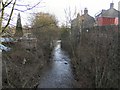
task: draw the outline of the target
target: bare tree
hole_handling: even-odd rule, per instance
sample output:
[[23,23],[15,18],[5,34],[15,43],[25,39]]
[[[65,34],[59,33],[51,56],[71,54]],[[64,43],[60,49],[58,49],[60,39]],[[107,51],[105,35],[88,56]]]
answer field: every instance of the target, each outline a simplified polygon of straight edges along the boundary
[[[11,24],[12,18],[14,14],[14,11],[22,12],[26,12],[33,9],[34,8],[40,4],[42,0],[39,1],[32,5],[28,3],[29,4],[21,4],[19,3],[23,1],[21,0],[0,0],[0,38],[2,37],[3,33],[7,31],[7,27]],[[10,81],[10,77],[9,79],[10,75],[9,72],[10,68],[8,67],[11,63],[12,64],[16,67],[18,65],[15,65],[11,60],[9,65],[7,62],[3,57],[4,57],[3,54],[1,59],[1,55],[0,58],[0,78],[2,75],[1,71],[2,73],[2,58],[3,58],[3,66],[5,69],[4,71],[6,76],[5,77],[9,86],[12,87],[16,87],[13,85],[12,84]],[[6,54],[5,54],[8,59],[7,60],[10,60],[9,56]],[[0,81],[0,90],[1,88],[1,83]],[[6,12],[6,10],[9,10],[9,12]],[[0,56],[2,53],[0,51]],[[23,56],[22,54],[21,58]],[[0,43],[1,45],[1,41]],[[14,68],[13,70],[15,70]],[[1,77],[0,80],[1,81]],[[2,83],[4,80],[2,79],[3,80]],[[18,46],[17,47],[18,49]],[[17,68],[18,70],[18,67]],[[14,71],[13,72],[14,74]]]
[[[41,0],[34,5],[27,4],[23,5],[25,4],[19,4],[16,2],[22,2],[18,0],[8,0],[4,1],[2,0],[1,2],[1,6],[0,13],[1,11],[0,22],[0,33],[1,35],[4,31],[5,32],[6,29],[10,23],[11,19],[12,19],[13,11],[16,10],[20,12],[25,12],[30,10],[34,8],[40,4],[42,0]],[[5,10],[9,8],[10,10],[11,8],[10,13],[6,13]],[[6,25],[4,25],[4,28],[2,24],[3,24],[3,21],[6,21]],[[17,9],[21,7],[22,7],[26,8],[23,10],[19,9]],[[6,18],[4,17],[7,16]]]

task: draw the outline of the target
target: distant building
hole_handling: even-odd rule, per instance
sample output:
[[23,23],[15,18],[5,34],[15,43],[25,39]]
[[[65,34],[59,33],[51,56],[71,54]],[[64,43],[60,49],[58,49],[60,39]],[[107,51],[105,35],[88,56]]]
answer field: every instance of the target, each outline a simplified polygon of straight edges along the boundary
[[118,11],[120,11],[120,0],[118,3]]
[[[76,18],[72,20],[71,25],[71,35],[73,39],[73,41],[77,42],[78,41],[79,41],[80,37],[80,32],[82,32],[82,30],[86,28],[87,29],[93,27],[95,24],[95,19],[91,16],[88,14],[88,11],[86,7],[84,10],[84,14],[81,15],[78,13]],[[75,41],[76,39],[77,41]]]
[[118,25],[119,20],[118,19],[118,15],[119,11],[115,9],[114,8],[114,3],[110,3],[110,8],[107,10],[103,10],[97,15],[96,16],[96,21],[98,26],[102,26],[111,25]]
[[[120,0],[118,3],[118,11],[120,12]],[[118,14],[119,22],[119,26],[120,24],[120,13]]]
[[83,28],[89,28],[93,27],[95,23],[95,19],[93,17],[88,14],[88,11],[86,7],[84,10],[84,14],[80,16],[80,20],[81,20],[80,26],[81,24]]
[[77,19],[76,17],[73,21],[72,19],[71,27],[80,26],[78,27],[87,28],[93,27],[95,23],[95,19],[91,16],[88,14],[88,11],[86,7],[84,10],[84,14],[80,16],[80,14],[78,12]]
[[76,41],[77,43],[79,39],[80,29],[80,14],[78,13],[76,18],[72,20],[71,25],[71,35],[72,43],[76,45]]

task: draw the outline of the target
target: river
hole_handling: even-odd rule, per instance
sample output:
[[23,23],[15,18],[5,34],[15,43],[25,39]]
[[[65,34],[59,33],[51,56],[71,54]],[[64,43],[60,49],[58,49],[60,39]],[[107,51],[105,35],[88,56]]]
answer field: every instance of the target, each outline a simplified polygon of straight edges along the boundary
[[73,77],[72,69],[71,68],[70,59],[67,53],[61,49],[61,45],[59,40],[56,44],[56,45],[53,51],[53,55],[52,55],[53,57],[51,61],[47,66],[48,67],[46,67],[42,70],[42,74],[41,74],[39,83],[38,88],[74,88],[74,81],[75,81]]

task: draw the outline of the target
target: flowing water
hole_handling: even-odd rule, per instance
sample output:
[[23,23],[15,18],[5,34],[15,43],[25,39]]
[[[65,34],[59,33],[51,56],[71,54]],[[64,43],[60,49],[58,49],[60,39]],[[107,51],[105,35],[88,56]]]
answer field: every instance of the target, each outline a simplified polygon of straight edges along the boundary
[[61,47],[59,40],[56,44],[56,48],[55,46],[53,53],[53,57],[51,61],[48,65],[48,66],[44,68],[40,77],[40,79],[39,83],[38,88],[73,88],[74,86],[74,80],[70,64],[70,59],[67,54],[67,53],[62,50]]

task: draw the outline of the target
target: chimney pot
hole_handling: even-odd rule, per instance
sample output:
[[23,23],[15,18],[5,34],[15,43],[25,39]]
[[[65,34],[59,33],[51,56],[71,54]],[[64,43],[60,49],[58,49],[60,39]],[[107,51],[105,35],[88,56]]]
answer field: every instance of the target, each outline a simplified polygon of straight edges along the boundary
[[84,10],[84,14],[88,14],[88,11],[86,7]]
[[113,8],[114,7],[114,3],[110,3],[110,8]]

